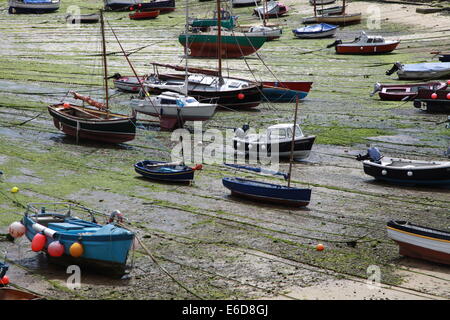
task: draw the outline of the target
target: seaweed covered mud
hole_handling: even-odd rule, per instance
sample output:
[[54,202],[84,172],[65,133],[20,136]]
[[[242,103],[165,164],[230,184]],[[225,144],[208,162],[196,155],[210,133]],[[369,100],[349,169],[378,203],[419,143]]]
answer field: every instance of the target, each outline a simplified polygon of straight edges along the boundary
[[[0,169],[3,173],[0,183],[0,252],[7,252],[10,283],[52,299],[339,299],[450,299],[448,268],[399,256],[397,245],[386,236],[386,222],[392,219],[405,220],[440,229],[450,227],[450,190],[380,184],[364,174],[361,163],[353,159],[370,145],[379,147],[387,156],[427,160],[445,160],[444,151],[449,147],[449,131],[442,122],[447,115],[426,113],[416,109],[409,101],[382,101],[369,95],[376,82],[395,83],[396,78],[384,75],[394,62],[412,63],[437,60],[430,52],[449,48],[450,19],[444,13],[418,14],[413,5],[355,1],[348,5],[348,12],[363,12],[363,23],[341,28],[335,37],[351,41],[361,30],[402,41],[392,54],[364,56],[337,56],[332,48],[325,48],[335,39],[299,40],[290,31],[301,26],[301,19],[314,13],[307,1],[284,1],[291,9],[288,15],[272,21],[283,26],[283,35],[279,40],[267,42],[258,52],[264,63],[255,55],[245,59],[223,60],[223,67],[233,76],[260,80],[313,81],[312,91],[299,105],[299,121],[303,131],[317,136],[310,158],[293,164],[292,185],[313,188],[309,207],[298,210],[232,198],[220,182],[223,177],[233,175],[283,184],[277,176],[260,176],[230,169],[220,164],[204,165],[192,185],[165,184],[142,179],[134,171],[133,164],[144,159],[169,160],[174,143],[169,132],[163,132],[149,121],[139,121],[136,138],[131,142],[114,145],[75,141],[55,128],[46,107],[65,100],[70,89],[98,99],[103,95],[99,24],[66,25],[65,15],[78,7],[82,13],[96,13],[103,1],[64,0],[56,13],[8,15],[7,1],[2,0],[0,15]],[[81,286],[73,290],[67,285],[66,268],[48,263],[45,254],[31,251],[29,241],[23,238],[11,243],[6,236],[10,223],[20,220],[27,202],[72,201],[103,212],[121,211],[152,256],[142,246],[130,252],[129,263],[132,267],[128,278],[115,279],[89,272],[81,273]],[[130,21],[127,12],[105,12],[107,24],[113,27],[139,75],[151,73],[150,62],[182,64],[184,53],[177,36],[184,30],[185,2],[180,0],[175,11],[147,21]],[[202,128],[222,131],[249,123],[252,128],[262,129],[277,123],[292,123],[295,103],[265,103],[250,111],[219,111]],[[107,28],[108,73],[132,74],[111,32]],[[111,90],[111,103],[116,111],[129,113],[129,95]],[[233,9],[241,24],[259,24],[250,7]],[[212,15],[214,3],[195,2],[189,12],[193,16]],[[211,59],[189,59],[189,65],[216,68],[217,62]],[[287,173],[289,162],[281,162],[279,170]],[[265,79],[271,75],[266,65],[277,79]],[[15,186],[20,192],[10,193]],[[316,250],[321,243],[324,250]]]

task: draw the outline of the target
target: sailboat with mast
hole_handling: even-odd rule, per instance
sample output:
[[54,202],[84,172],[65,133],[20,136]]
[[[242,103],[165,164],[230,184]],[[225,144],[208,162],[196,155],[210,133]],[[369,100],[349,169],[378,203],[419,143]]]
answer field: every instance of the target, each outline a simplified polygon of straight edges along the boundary
[[248,27],[246,31],[242,26],[241,29],[245,35],[250,36],[265,36],[268,41],[274,40],[280,38],[282,34],[282,28],[279,27],[279,25],[269,25],[266,20],[268,19],[266,14],[268,10],[267,0],[264,0],[263,7],[263,12],[258,11],[258,15],[261,21],[262,21],[262,25]]
[[[151,63],[155,68],[162,67],[184,72],[186,74],[162,74],[156,71],[145,80],[144,86],[149,93],[161,93],[165,91],[169,91],[181,93],[186,93],[201,102],[204,101],[209,102],[213,100],[218,106],[232,109],[241,108],[252,108],[258,106],[262,99],[261,91],[263,86],[260,83],[232,77],[224,77],[222,74],[222,43],[221,28],[219,28],[217,37],[215,38],[217,42],[215,50],[215,56],[218,61],[218,70],[211,70],[191,67],[157,63]],[[221,14],[220,1],[217,1],[217,25],[221,26]],[[188,47],[189,38],[184,38],[185,46]],[[186,25],[189,21],[188,16],[186,13]],[[185,59],[189,59],[187,53]]]
[[[78,139],[85,139],[110,143],[119,143],[134,140],[136,132],[136,114],[129,116],[110,112],[107,69],[106,49],[104,27],[103,10],[100,11],[101,32],[102,36],[103,76],[104,85],[105,103],[98,102],[89,97],[70,91],[74,98],[83,101],[83,107],[67,102],[55,104],[48,106],[48,110],[53,119],[55,127],[68,135],[76,138],[78,143]],[[84,106],[84,103],[87,103],[90,107]]]

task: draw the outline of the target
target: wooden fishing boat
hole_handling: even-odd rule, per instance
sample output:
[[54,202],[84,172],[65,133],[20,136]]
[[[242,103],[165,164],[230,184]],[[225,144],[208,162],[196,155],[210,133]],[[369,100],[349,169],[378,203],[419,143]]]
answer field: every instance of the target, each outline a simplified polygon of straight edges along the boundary
[[110,11],[128,11],[130,7],[136,5],[140,3],[144,0],[104,0],[104,6],[105,10]]
[[[190,68],[187,85],[188,89],[187,94],[202,102],[209,102],[214,101],[220,107],[235,109],[258,107],[262,100],[262,84],[233,77],[224,77],[219,75],[218,71],[195,68]],[[186,81],[185,74],[164,74],[159,72],[150,75],[143,85],[148,92],[159,94],[165,91],[169,91],[181,93],[186,93]],[[185,67],[154,63],[152,65],[166,67],[181,71],[187,70]]]
[[60,0],[9,0],[8,3],[9,6],[8,11],[10,14],[23,13],[48,13],[53,12],[58,10],[60,6]]
[[370,148],[365,156],[358,155],[357,160],[363,161],[364,172],[378,180],[384,181],[397,184],[422,185],[450,185],[450,161],[445,162],[441,161],[427,161],[403,159],[383,157],[377,148]]
[[324,23],[343,26],[346,25],[357,24],[361,22],[362,18],[362,14],[360,13],[355,13],[351,14],[344,14],[340,15],[330,14],[326,14],[318,16],[305,18],[302,21],[303,24],[311,24]]
[[248,128],[250,127],[246,126],[243,129],[239,128],[235,130],[235,136],[233,139],[233,146],[237,153],[245,153],[248,157],[249,155],[262,156],[276,156],[281,158],[288,157],[292,154],[294,159],[300,160],[309,157],[313,145],[316,137],[314,136],[305,136],[302,131],[299,125],[297,123],[295,130],[295,137],[292,136],[293,132],[293,124],[277,124],[267,128],[266,132],[261,134],[249,133]]
[[187,121],[205,121],[212,118],[216,110],[217,104],[205,103],[198,102],[195,98],[174,92],[164,92],[157,96],[148,96],[143,99],[131,99],[131,107],[134,111],[149,115],[160,117],[160,126],[162,130],[172,130],[183,127],[184,123]]
[[397,61],[390,70],[386,71],[386,75],[390,75],[396,72],[400,80],[424,80],[441,79],[445,79],[450,77],[450,62],[439,62],[427,63],[407,64],[403,64]]
[[87,14],[73,15],[69,14],[66,18],[66,20],[68,23],[75,24],[80,23],[84,24],[93,23],[98,23],[100,19],[100,15],[98,14]]
[[115,113],[110,113],[109,108],[108,80],[104,28],[103,12],[100,10],[101,31],[102,35],[104,83],[105,100],[105,104],[95,101],[89,97],[81,96],[75,92],[71,92],[74,98],[83,101],[96,109],[88,107],[79,106],[69,103],[60,103],[48,106],[48,110],[53,119],[56,128],[77,139],[85,139],[110,143],[119,143],[129,141],[134,139],[136,131],[136,115],[128,116]]
[[130,7],[132,10],[137,8],[141,11],[156,11],[156,10],[160,12],[160,14],[168,13],[172,12],[176,9],[175,5],[175,0],[151,0],[153,1],[137,3],[137,5]]
[[283,16],[288,13],[289,9],[287,6],[277,1],[271,0],[269,2],[265,4],[265,6],[255,8],[252,14],[260,17],[264,17],[265,19],[276,18]]
[[141,89],[141,83],[144,83],[148,76],[141,76],[137,77],[133,76],[122,76],[118,73],[109,78],[114,78],[113,82],[115,87],[121,91],[125,92],[138,93]]
[[297,98],[301,100],[305,98],[308,94],[311,89],[313,82],[291,81],[275,82],[277,81],[262,81],[263,87],[262,91],[263,95],[263,100],[273,102],[294,102]]
[[[178,39],[185,49],[188,48],[189,56],[194,57],[202,57],[217,58],[218,54],[218,37],[221,37],[221,58],[238,58],[252,54],[259,50],[266,41],[266,37],[262,36],[258,36],[248,37],[244,34],[240,32],[222,30],[216,27],[206,32],[200,32],[194,33],[190,32],[181,34]],[[220,35],[218,33],[215,29],[221,30]]]
[[235,177],[224,177],[222,180],[224,186],[231,191],[232,195],[248,198],[253,200],[292,206],[306,206],[309,204],[311,196],[311,189],[307,188],[297,188],[268,183]]
[[336,53],[341,54],[382,54],[392,52],[398,45],[401,41],[396,41],[386,40],[381,36],[369,36],[362,30],[360,34],[353,42],[342,42],[342,40],[336,40],[333,44],[326,46],[329,47],[335,46]]
[[[124,219],[118,211],[113,212],[110,216],[103,214],[109,221],[105,225],[97,224],[94,210],[70,203],[31,203],[27,207],[21,222],[26,228],[25,236],[32,242],[32,250],[37,251],[45,251],[48,255],[49,261],[64,264],[74,264],[83,266],[116,275],[121,275],[125,272],[128,253],[132,246],[134,238],[134,233],[117,225],[113,220],[117,218],[119,222]],[[80,216],[89,216],[92,221],[82,220]],[[43,234],[45,237],[42,242],[38,240]]]
[[439,81],[432,82],[422,83],[400,84],[384,84],[376,83],[374,86],[374,90],[371,94],[371,96],[378,92],[380,99],[383,100],[399,101],[430,98],[430,95],[426,95],[421,93],[419,95],[419,89],[423,88],[435,91],[440,90],[445,90],[448,86],[447,82]]
[[418,97],[414,101],[413,106],[428,112],[445,113],[450,114],[450,90],[435,90],[427,88],[418,88]]
[[143,20],[154,19],[159,16],[160,12],[159,10],[149,11],[141,11],[137,10],[133,13],[130,13],[129,16],[130,19],[135,20]]
[[144,177],[153,180],[163,181],[180,182],[191,182],[194,178],[194,171],[203,169],[201,165],[197,165],[194,167],[190,167],[179,163],[177,164],[159,161],[147,160],[139,162],[134,165],[135,171]]
[[337,1],[335,0],[309,0],[310,4],[313,5],[323,5],[332,4]]
[[450,232],[435,229],[417,225],[404,221],[396,221],[392,220],[387,223],[387,235],[399,245],[399,254],[405,256],[425,260],[442,264],[450,265]]
[[242,7],[255,6],[255,5],[260,3],[262,1],[260,0],[231,0],[232,6],[233,7]]
[[337,31],[338,30],[338,26],[324,23],[320,23],[315,25],[302,27],[301,28],[293,29],[292,31],[297,38],[320,38],[333,37]]
[[[188,20],[188,23],[191,27],[200,29],[205,30],[210,27],[217,26],[218,24],[218,20],[217,9],[214,13],[213,18],[192,18]],[[237,24],[237,16],[232,16],[230,12],[226,10],[221,10],[221,27],[228,29],[233,29]]]
[[38,295],[33,294],[25,291],[11,288],[7,287],[0,287],[0,301],[3,300],[44,300],[44,298]]

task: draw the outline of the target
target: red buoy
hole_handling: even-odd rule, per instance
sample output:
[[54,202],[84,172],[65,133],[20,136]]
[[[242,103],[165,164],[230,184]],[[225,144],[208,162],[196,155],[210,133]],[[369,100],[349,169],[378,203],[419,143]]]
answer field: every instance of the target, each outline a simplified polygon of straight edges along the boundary
[[450,100],[450,93],[448,93],[446,97],[448,97],[446,98]]
[[31,245],[31,249],[36,252],[37,252],[41,251],[44,247],[46,242],[46,236],[41,233],[37,233],[33,238]]
[[245,95],[243,93],[239,93],[237,96],[239,100],[240,99],[241,100],[245,98]]
[[54,257],[58,257],[62,256],[65,250],[64,251],[64,246],[58,241],[52,241],[48,246],[47,250],[50,256]]
[[432,93],[434,94],[431,94],[431,98],[433,99],[437,99],[438,95],[436,93]]
[[8,285],[9,283],[9,278],[6,274],[4,277],[0,279],[0,284],[3,285]]

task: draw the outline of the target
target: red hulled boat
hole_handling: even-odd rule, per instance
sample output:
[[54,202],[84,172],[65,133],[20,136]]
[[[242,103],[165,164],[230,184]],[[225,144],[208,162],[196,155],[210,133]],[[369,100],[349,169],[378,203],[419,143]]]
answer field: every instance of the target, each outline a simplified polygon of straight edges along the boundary
[[129,18],[133,20],[139,20],[154,19],[159,16],[160,12],[159,10],[149,11],[139,11],[137,10],[136,12],[132,13],[129,14]]
[[421,99],[425,99],[431,97],[428,95],[424,96],[423,92],[418,89],[426,89],[435,91],[440,90],[444,90],[448,87],[448,83],[443,81],[433,81],[435,82],[422,83],[400,84],[385,84],[375,83],[374,90],[371,94],[371,96],[378,92],[380,99],[383,100],[397,101],[406,100]]
[[354,41],[345,43],[340,40],[337,40],[332,44],[327,47],[335,46],[336,53],[341,54],[380,54],[387,53],[391,52],[396,49],[400,41],[396,41],[386,40],[380,36],[369,36],[362,30],[360,36],[355,39]]

